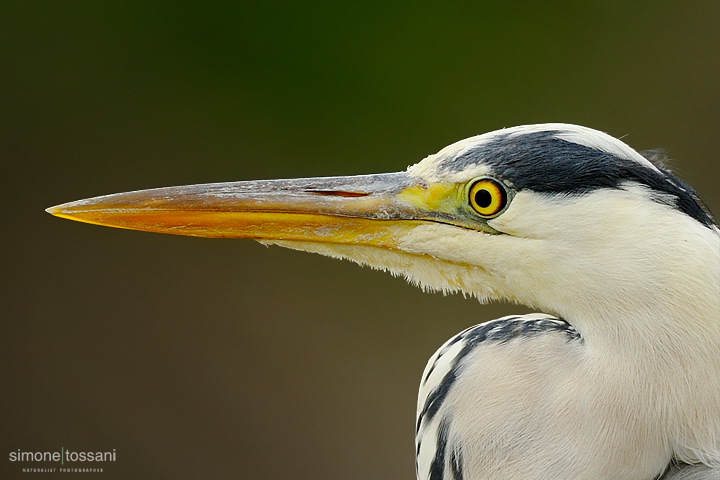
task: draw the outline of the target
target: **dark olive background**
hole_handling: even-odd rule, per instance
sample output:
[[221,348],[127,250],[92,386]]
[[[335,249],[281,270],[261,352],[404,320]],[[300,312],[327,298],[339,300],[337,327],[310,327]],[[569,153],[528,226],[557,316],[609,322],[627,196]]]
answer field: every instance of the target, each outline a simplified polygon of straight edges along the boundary
[[101,228],[52,218],[43,209],[56,204],[102,194],[170,185],[263,178],[360,174],[401,170],[456,140],[502,127],[550,121],[584,124],[620,136],[635,149],[666,147],[676,172],[703,194],[712,210],[720,211],[720,134],[720,2],[604,1],[581,2],[365,2],[9,1],[0,2],[0,164],[2,223],[0,477],[20,477],[21,464],[9,462],[11,451],[117,451],[117,458],[99,478],[413,479],[413,435],[416,386],[427,358],[453,333],[490,318],[526,309],[510,305],[480,306],[475,300],[425,293],[390,275],[343,262],[241,240],[204,240]]

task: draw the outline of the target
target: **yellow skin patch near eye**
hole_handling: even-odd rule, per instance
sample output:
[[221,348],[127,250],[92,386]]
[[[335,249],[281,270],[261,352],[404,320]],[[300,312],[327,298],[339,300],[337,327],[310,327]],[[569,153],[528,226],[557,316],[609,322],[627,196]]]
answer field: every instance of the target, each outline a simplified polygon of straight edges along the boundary
[[457,211],[458,204],[461,198],[462,185],[453,183],[438,183],[426,186],[422,185],[414,185],[406,188],[398,193],[398,198],[403,202],[422,210],[440,212],[449,214]]
[[490,179],[485,179],[477,182],[472,185],[469,192],[469,202],[473,209],[479,214],[487,217],[492,216],[500,212],[505,206],[507,202],[507,196],[504,189],[497,181]]

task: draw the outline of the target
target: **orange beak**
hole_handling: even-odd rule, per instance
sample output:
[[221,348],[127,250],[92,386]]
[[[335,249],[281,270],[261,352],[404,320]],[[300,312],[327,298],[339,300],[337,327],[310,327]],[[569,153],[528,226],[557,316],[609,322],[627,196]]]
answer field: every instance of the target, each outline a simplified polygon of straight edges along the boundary
[[455,189],[450,186],[432,187],[403,173],[308,179],[250,181],[162,188],[109,195],[64,204],[46,209],[52,215],[82,222],[121,228],[154,232],[205,237],[227,237],[368,245],[394,249],[398,238],[411,229],[424,222],[457,223],[451,212]]

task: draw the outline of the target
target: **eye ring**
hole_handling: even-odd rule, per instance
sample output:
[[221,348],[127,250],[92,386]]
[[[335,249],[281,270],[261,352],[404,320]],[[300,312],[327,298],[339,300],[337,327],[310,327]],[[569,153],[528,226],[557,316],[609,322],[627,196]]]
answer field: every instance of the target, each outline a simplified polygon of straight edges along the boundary
[[475,181],[470,187],[468,191],[468,201],[470,205],[476,213],[483,217],[490,218],[499,215],[507,205],[508,201],[508,193],[506,187],[500,181],[487,177]]

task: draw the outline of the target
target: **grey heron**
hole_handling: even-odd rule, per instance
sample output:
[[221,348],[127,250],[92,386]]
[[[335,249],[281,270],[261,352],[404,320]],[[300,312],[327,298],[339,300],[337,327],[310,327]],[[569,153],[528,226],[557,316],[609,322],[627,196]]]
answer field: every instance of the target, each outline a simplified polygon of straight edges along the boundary
[[235,182],[164,188],[109,195],[58,205],[47,210],[54,215],[89,223],[156,232],[209,237],[241,237],[350,260],[399,275],[426,289],[469,294],[481,300],[505,299],[532,307],[544,313],[501,318],[467,329],[446,342],[429,361],[421,380],[416,427],[416,466],[419,480],[532,479],[589,479],[720,478],[720,231],[695,192],[655,159],[641,155],[621,141],[594,129],[564,124],[545,124],[508,128],[459,141],[399,173],[343,177]]

